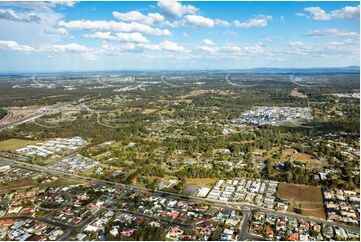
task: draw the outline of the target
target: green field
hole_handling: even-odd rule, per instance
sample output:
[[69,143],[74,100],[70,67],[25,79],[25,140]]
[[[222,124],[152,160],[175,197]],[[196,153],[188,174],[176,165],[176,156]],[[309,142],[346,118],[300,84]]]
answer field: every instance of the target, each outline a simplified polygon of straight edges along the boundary
[[216,183],[218,179],[216,178],[188,178],[187,180],[187,184],[200,186],[210,188],[212,188],[215,183]]
[[14,151],[17,149],[22,148],[26,146],[31,144],[35,144],[39,142],[40,141],[27,140],[11,138],[11,139],[6,140],[2,141],[0,141],[0,150],[3,151]]

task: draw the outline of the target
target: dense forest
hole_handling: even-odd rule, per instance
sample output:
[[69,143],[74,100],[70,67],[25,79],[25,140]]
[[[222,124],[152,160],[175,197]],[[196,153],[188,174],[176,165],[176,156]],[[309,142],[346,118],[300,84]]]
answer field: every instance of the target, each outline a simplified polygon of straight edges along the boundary
[[8,110],[2,109],[0,107],[0,120],[7,115],[8,112],[6,111]]

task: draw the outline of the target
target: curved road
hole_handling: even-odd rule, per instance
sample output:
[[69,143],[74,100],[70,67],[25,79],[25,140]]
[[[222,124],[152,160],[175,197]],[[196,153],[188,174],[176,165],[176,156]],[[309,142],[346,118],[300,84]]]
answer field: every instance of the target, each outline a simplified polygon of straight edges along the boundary
[[[226,82],[231,85],[233,86],[242,87],[252,87],[257,86],[257,84],[247,85],[235,83],[229,80],[229,78],[230,74],[227,74],[226,77]],[[246,78],[244,78],[240,81],[242,81]]]
[[175,84],[170,83],[165,80],[165,75],[162,75],[161,78],[162,83],[168,86],[175,88],[179,88],[183,87],[183,85]]

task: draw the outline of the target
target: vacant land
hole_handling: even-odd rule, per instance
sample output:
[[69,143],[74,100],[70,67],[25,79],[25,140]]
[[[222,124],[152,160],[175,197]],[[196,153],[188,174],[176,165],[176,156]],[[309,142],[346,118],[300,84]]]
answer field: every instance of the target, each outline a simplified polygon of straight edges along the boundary
[[15,181],[9,182],[5,184],[0,184],[0,194],[8,192],[14,190],[26,190],[26,189],[31,187],[35,185],[34,181],[30,178],[26,178],[26,179]]
[[1,141],[0,142],[0,150],[3,151],[14,151],[17,149],[19,149],[31,144],[35,144],[39,142],[40,141],[27,140],[12,138],[7,140]]
[[187,98],[203,94],[208,93],[208,90],[193,90],[188,94],[181,97],[183,98]]
[[292,149],[285,149],[282,151],[282,155],[281,159],[285,159],[293,161],[299,161],[311,167],[321,167],[322,165],[321,161],[316,159],[311,155],[306,153],[297,152],[296,150]]
[[284,183],[280,183],[278,189],[277,196],[280,198],[287,198],[290,204],[288,209],[291,211],[295,209],[300,209],[302,215],[309,216],[313,216],[325,219],[325,216],[323,204],[323,200],[320,187],[316,186],[312,186],[296,184]]
[[158,111],[158,109],[146,109],[141,113],[146,114],[148,114],[153,113]]
[[296,88],[292,90],[291,89],[290,95],[294,97],[305,98],[309,97],[308,96],[301,92]]
[[0,194],[2,194],[15,190],[20,191],[24,191],[32,187],[42,187],[46,188],[52,186],[61,186],[77,184],[82,183],[77,180],[69,178],[61,178],[57,180],[53,181],[49,183],[39,183],[31,178],[26,178],[26,179],[10,182],[6,184],[0,184]]
[[216,178],[196,178],[192,179],[187,179],[187,183],[191,185],[195,185],[205,187],[211,188],[215,184],[218,179]]

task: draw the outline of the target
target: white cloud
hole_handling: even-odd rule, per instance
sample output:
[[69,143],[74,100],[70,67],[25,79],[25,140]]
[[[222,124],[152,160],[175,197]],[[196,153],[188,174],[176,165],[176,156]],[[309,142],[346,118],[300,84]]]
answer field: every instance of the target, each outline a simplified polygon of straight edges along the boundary
[[160,9],[161,12],[170,17],[180,17],[186,14],[194,14],[198,12],[198,9],[195,7],[191,5],[183,5],[177,1],[175,0],[159,0],[157,4]]
[[77,20],[73,21],[66,22],[62,21],[59,22],[59,26],[69,29],[80,30],[103,31],[113,31],[130,33],[131,32],[138,32],[158,36],[170,36],[171,34],[169,30],[165,29],[162,30],[158,28],[154,28],[148,25],[134,22],[128,23],[123,22],[107,21],[97,20],[99,21],[83,20]]
[[330,20],[331,18],[332,17],[319,7],[309,7],[304,9],[305,11],[310,13],[313,19],[318,20]]
[[212,57],[216,57],[220,59],[236,59],[241,57],[244,56],[250,57],[251,56],[270,56],[271,52],[263,47],[261,44],[256,44],[251,46],[247,46],[241,47],[235,44],[229,43],[221,47],[203,45],[203,46],[198,47],[198,49],[206,53],[211,55]]
[[173,21],[168,21],[167,19],[164,23],[164,24],[170,27],[185,27],[189,26],[196,27],[207,27],[211,28],[215,26],[228,27],[232,25],[232,24],[226,21],[219,19],[213,19],[198,15],[185,15],[182,19]]
[[128,22],[134,22],[143,23],[148,25],[161,24],[165,21],[165,18],[161,15],[157,13],[149,13],[146,15],[145,15],[138,11],[132,11],[125,13],[117,12],[113,12],[113,16],[117,19]]
[[34,13],[18,13],[11,9],[0,9],[0,19],[11,20],[9,21],[26,22],[30,23],[34,22],[37,23],[42,19]]
[[[183,53],[188,53],[188,51],[182,46],[177,43],[169,41],[163,41],[157,44],[128,42],[128,43],[121,45],[110,45],[104,44],[99,47],[92,48],[82,45],[75,43],[66,44],[62,44],[42,45],[36,48],[29,46],[25,45],[21,45],[14,41],[10,41],[0,40],[0,49],[8,50],[12,51],[31,52],[29,51],[36,52],[42,54],[46,54],[46,56],[56,56],[56,54],[70,54],[79,55],[83,58],[89,60],[95,60],[98,56],[105,55],[114,56],[123,54],[123,52],[149,50],[157,51],[158,54],[160,50],[161,51]],[[107,36],[105,33],[103,37]],[[97,36],[101,36],[98,33]]]
[[226,45],[222,47],[222,50],[226,52],[241,52],[242,49],[238,46],[233,44],[226,44]]
[[335,54],[339,54],[343,56],[347,55],[354,56],[359,58],[360,50],[360,44],[359,39],[346,39],[348,40],[337,41],[333,41],[329,42],[323,47],[323,51],[327,53],[327,54],[334,53],[331,55]]
[[355,36],[355,37],[359,36],[359,34],[355,32],[351,32],[336,28],[326,28],[322,29],[318,29],[311,31],[306,34],[308,36],[316,37],[331,36],[346,37],[350,37]]
[[304,43],[300,41],[292,41],[288,44],[292,47],[301,46],[304,46]]
[[64,1],[57,0],[50,2],[55,5],[63,5],[67,7],[72,7],[76,5],[78,1]]
[[119,47],[123,50],[121,51],[131,51],[138,52],[144,50],[161,50],[161,48],[160,46],[156,44],[146,43],[127,43]]
[[185,24],[190,26],[199,27],[208,27],[212,28],[214,26],[214,22],[212,19],[197,15],[186,15],[184,18]]
[[221,34],[228,36],[232,36],[233,37],[237,35],[237,32],[231,30],[227,30],[225,31]]
[[[326,42],[322,41],[319,42],[305,43],[298,41],[292,41],[286,46],[281,47],[272,49],[271,52],[275,54],[284,58],[286,56],[294,57],[301,56],[306,58],[309,60],[315,60],[315,63],[320,63],[318,59],[322,57],[333,58],[345,58],[350,57],[359,58],[359,45],[360,43],[358,38],[354,38],[338,41],[330,41]],[[298,58],[298,60],[302,60],[302,58]]]
[[119,50],[117,51],[127,52],[131,51],[132,52],[138,52],[144,50],[162,51],[161,50],[172,52],[187,52],[187,50],[182,46],[181,46],[177,43],[169,41],[163,41],[157,44],[145,43],[127,43],[123,45],[120,45],[116,47],[111,47]]
[[21,45],[14,41],[10,41],[0,40],[0,48],[3,49],[7,50],[22,51],[27,52],[34,51],[34,48],[26,45]]
[[163,50],[174,52],[184,52],[185,50],[186,49],[182,46],[181,46],[174,42],[167,41],[163,41],[159,43],[160,48]]
[[215,25],[220,26],[226,27],[230,27],[231,25],[232,24],[228,22],[220,19],[215,19],[215,21],[214,19]]
[[208,39],[205,39],[202,41],[205,45],[209,46],[213,46],[216,44],[214,42]]
[[289,43],[289,47],[294,48],[296,50],[309,50],[310,48],[310,46],[300,41],[290,41]]
[[[14,20],[4,18],[0,19],[0,24],[1,36],[6,36],[17,42],[29,45],[33,45],[35,43],[40,44],[51,43],[55,43],[61,39],[65,34],[64,30],[58,30],[58,23],[63,17],[63,11],[56,11],[60,8],[64,8],[75,4],[62,3],[31,1],[18,1],[4,2],[0,1],[0,7],[6,6],[9,9],[16,9],[16,12],[12,13]],[[23,18],[20,22],[19,18]],[[57,7],[57,9],[53,8]]]
[[122,55],[122,53],[123,49],[121,47],[112,45],[104,44],[100,46],[99,51],[100,53],[111,56],[117,56]]
[[0,5],[6,6],[10,6],[22,8],[30,9],[43,12],[53,12],[52,8],[57,6],[72,7],[78,2],[74,1],[2,1],[1,0]]
[[91,49],[85,46],[77,44],[78,43],[69,43],[71,44],[57,45],[45,45],[39,48],[38,51],[42,52],[61,53],[83,53],[90,52],[91,50]]
[[68,36],[68,32],[67,29],[63,28],[50,28],[46,30],[45,31],[45,32],[51,34],[55,34],[63,36]]
[[35,50],[39,52],[39,53],[48,54],[54,54],[54,56],[57,56],[61,54],[68,55],[80,55],[83,59],[90,60],[96,60],[98,56],[97,53],[101,52],[100,51],[99,49],[94,49],[75,43],[71,43],[69,44],[61,44],[45,45],[41,46],[37,49]]
[[131,33],[117,33],[114,35],[111,34],[111,32],[94,32],[96,33],[88,34],[84,34],[83,36],[87,38],[93,38],[105,40],[116,41],[125,42],[142,43],[146,43],[149,41],[140,33],[135,33],[137,32]]
[[257,44],[253,46],[250,46],[244,47],[244,51],[251,54],[256,55],[265,54],[266,52],[265,50],[261,45]]
[[360,17],[360,5],[355,7],[351,6],[347,6],[343,8],[340,9],[327,12],[319,7],[310,7],[304,8],[304,12],[305,11],[311,15],[312,19],[317,20],[322,20],[343,19],[359,19]]
[[340,19],[359,19],[360,17],[360,5],[359,5],[355,7],[351,6],[347,6],[341,9],[337,10],[331,11],[331,15],[333,18]]
[[307,17],[305,18],[310,19],[310,17],[304,13],[295,13],[295,16],[303,17]]
[[237,20],[233,21],[233,23],[236,27],[240,28],[244,28],[261,27],[265,27],[267,26],[269,21],[272,20],[272,16],[262,16],[264,17],[257,18],[253,18],[248,20],[248,21],[241,23],[241,22]]
[[203,45],[205,46],[200,46],[199,49],[210,54],[214,55],[218,54],[219,50],[219,48],[218,47],[214,47],[207,45]]

